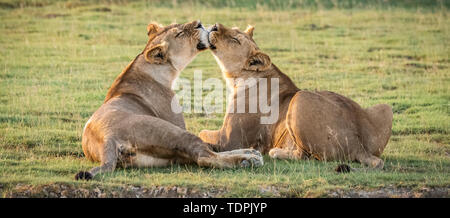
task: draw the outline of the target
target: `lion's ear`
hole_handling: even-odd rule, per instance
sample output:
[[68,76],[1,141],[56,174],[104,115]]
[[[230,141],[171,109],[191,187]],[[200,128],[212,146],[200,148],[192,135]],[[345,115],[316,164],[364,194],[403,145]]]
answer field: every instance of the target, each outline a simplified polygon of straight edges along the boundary
[[148,24],[147,29],[147,35],[150,36],[150,35],[155,33],[159,31],[162,27],[161,25],[155,22],[151,22],[153,23]]
[[162,43],[152,47],[144,52],[144,56],[147,62],[151,63],[152,64],[162,64],[166,62],[168,57],[167,56],[168,43],[164,42]]
[[253,37],[253,35],[254,27],[250,25],[249,24],[247,28],[244,32],[247,34],[251,37]]
[[269,56],[264,53],[257,51],[259,52],[255,52],[247,61],[245,67],[246,70],[257,71],[263,71],[268,69],[271,65],[271,61]]

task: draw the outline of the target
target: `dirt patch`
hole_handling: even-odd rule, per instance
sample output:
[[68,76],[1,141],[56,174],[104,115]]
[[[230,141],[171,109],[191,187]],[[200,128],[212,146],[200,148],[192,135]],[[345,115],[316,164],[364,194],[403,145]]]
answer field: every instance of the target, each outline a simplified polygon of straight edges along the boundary
[[[222,188],[210,188],[206,190],[200,190],[192,188],[172,186],[168,187],[160,186],[155,186],[145,187],[128,185],[128,186],[109,188],[99,187],[76,187],[70,184],[54,184],[35,186],[24,184],[17,184],[14,188],[4,193],[4,197],[9,198],[31,198],[35,197],[44,198],[162,198],[200,198],[223,197],[228,191]],[[336,198],[450,198],[449,187],[439,187],[415,189],[404,187],[391,187],[381,188],[370,190],[345,190],[339,189],[327,192],[321,197]],[[273,197],[295,197],[288,194],[286,189],[273,186],[263,187],[259,187],[261,194]],[[0,190],[4,188],[0,183]]]
[[446,187],[441,188],[437,187],[433,188],[423,188],[416,190],[410,188],[386,187],[388,188],[383,188],[372,190],[340,190],[340,189],[327,193],[326,197],[341,198],[450,198],[449,192],[449,188],[444,188]]
[[259,192],[263,195],[269,196],[272,197],[281,197],[284,195],[281,193],[286,193],[287,191],[287,189],[283,187],[269,186],[260,186],[259,188]]
[[227,190],[214,188],[200,191],[200,190],[190,188],[173,186],[172,187],[154,186],[147,187],[133,186],[132,185],[112,188],[94,187],[88,188],[78,187],[68,184],[53,184],[36,186],[21,184],[17,184],[12,190],[8,191],[5,195],[6,198],[28,198],[32,197],[47,198],[155,198],[159,197],[168,198],[202,198],[221,197]]

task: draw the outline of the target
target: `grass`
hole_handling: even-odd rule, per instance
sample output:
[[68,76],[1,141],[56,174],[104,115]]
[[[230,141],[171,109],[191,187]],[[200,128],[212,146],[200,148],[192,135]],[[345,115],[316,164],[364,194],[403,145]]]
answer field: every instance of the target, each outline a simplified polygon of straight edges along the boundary
[[[143,186],[175,186],[203,190],[224,189],[223,197],[262,197],[277,196],[274,192],[260,190],[275,186],[281,196],[298,197],[321,197],[334,190],[369,190],[387,187],[406,187],[416,190],[426,187],[450,188],[450,73],[450,22],[448,1],[343,1],[338,4],[331,1],[234,1],[227,3],[216,1],[161,2],[119,1],[0,1],[0,190],[3,196],[15,191],[16,184],[26,184],[34,187],[56,183],[70,184],[76,187],[91,188],[95,187],[112,188],[128,185]],[[73,177],[76,172],[98,165],[86,160],[81,149],[81,135],[83,126],[90,116],[102,103],[107,90],[121,70],[142,50],[146,42],[146,24],[153,20],[164,24],[192,21],[200,18],[204,24],[221,23],[242,28],[250,24],[255,26],[255,39],[261,49],[270,55],[273,62],[294,80],[299,88],[313,90],[329,90],[348,96],[365,107],[380,103],[388,103],[394,107],[393,135],[381,158],[385,160],[385,170],[357,172],[344,175],[336,174],[333,170],[337,163],[310,161],[275,161],[265,157],[265,167],[253,169],[220,170],[178,165],[165,168],[143,169],[119,169],[112,173],[103,175],[90,182],[74,181]],[[208,77],[221,78],[220,70],[209,51],[201,53],[182,73],[181,77],[192,79],[194,70],[202,69],[204,80]],[[188,130],[196,134],[203,129],[219,129],[225,114],[185,114]]]

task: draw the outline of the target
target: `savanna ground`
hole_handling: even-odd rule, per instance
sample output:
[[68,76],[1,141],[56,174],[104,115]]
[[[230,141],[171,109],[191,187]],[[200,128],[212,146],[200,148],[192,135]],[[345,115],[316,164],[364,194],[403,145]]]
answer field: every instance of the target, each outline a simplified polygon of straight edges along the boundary
[[[449,1],[309,1],[189,1],[182,3],[175,1],[10,1],[0,0],[0,191],[3,197],[31,196],[48,197],[121,197],[174,196],[206,197],[210,196],[227,197],[347,197],[378,197],[449,197],[450,179],[450,96],[449,92],[450,46]],[[74,181],[74,173],[98,165],[85,159],[81,147],[81,135],[84,124],[102,103],[108,88],[119,73],[143,48],[147,40],[146,29],[147,22],[154,21],[164,24],[187,22],[199,19],[207,25],[217,22],[242,28],[250,24],[256,27],[254,37],[260,48],[271,56],[272,61],[302,89],[330,90],[348,96],[365,107],[380,103],[387,103],[393,106],[394,114],[392,136],[382,158],[386,163],[383,171],[368,171],[337,174],[334,170],[337,162],[299,161],[275,161],[265,157],[265,164],[262,168],[226,170],[203,168],[191,165],[175,165],[164,168],[142,169],[118,169],[114,172],[98,176],[92,181]],[[182,73],[181,77],[192,79],[194,70],[203,70],[203,79],[210,77],[221,78],[220,70],[210,52],[202,52]],[[203,129],[218,129],[222,123],[223,114],[185,114],[188,130],[196,134]]]

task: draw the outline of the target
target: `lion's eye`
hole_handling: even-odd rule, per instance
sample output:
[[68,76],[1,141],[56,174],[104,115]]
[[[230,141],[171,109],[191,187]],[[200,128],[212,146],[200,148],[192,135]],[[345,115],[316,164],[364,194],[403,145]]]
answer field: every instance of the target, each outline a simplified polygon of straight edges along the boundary
[[159,53],[155,56],[158,58],[163,59],[164,57],[162,53]]
[[259,60],[253,60],[250,62],[250,66],[252,66],[261,64],[263,63]]
[[241,44],[239,40],[233,37],[231,39],[232,42],[237,43],[240,45]]
[[178,32],[175,36],[175,38],[176,38],[182,35],[183,33],[183,31]]

